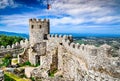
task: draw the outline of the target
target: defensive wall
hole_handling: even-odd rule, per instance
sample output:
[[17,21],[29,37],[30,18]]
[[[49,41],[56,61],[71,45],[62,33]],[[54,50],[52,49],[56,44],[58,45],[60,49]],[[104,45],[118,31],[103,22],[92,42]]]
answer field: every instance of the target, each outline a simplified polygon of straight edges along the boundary
[[[38,68],[37,69],[39,70],[33,71],[33,75],[43,77],[48,77],[48,71],[53,69],[56,68],[57,68],[60,73],[62,73],[58,75],[63,75],[65,79],[66,78],[71,80],[69,81],[87,81],[85,80],[94,81],[119,81],[119,75],[120,77],[119,68],[120,66],[119,57],[112,57],[111,54],[111,46],[110,46],[106,44],[99,46],[101,47],[96,47],[92,45],[87,45],[76,43],[76,45],[73,41],[73,37],[70,35],[71,36],[63,35],[49,35],[48,33],[47,38],[49,40],[44,40],[47,42],[47,46],[46,47],[47,53],[43,56],[41,56],[41,66]],[[44,70],[39,68],[43,68],[47,70],[44,71],[43,71]],[[45,75],[42,75],[42,71],[44,74]]]
[[5,46],[7,47],[3,46],[0,46],[0,57],[2,57],[6,55],[7,54],[11,54],[12,56],[16,56],[21,53],[23,52],[24,48],[25,48],[29,47],[29,43],[28,39],[24,40],[21,40],[19,44],[19,42],[14,43],[16,44],[10,45]]

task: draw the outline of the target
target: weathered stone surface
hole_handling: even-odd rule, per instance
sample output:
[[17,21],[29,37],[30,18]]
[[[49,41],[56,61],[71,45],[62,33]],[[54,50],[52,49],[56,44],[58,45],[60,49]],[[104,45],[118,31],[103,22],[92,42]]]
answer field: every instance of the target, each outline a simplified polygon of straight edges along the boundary
[[[37,71],[33,71],[33,76],[35,75],[36,77],[36,74],[38,78],[38,76],[45,81],[49,80],[52,81],[62,81],[58,79],[58,76],[55,80],[56,76],[61,75],[62,77],[67,79],[67,81],[69,81],[69,79],[72,79],[74,81],[94,81],[109,80],[113,80],[114,78],[113,74],[118,73],[116,74],[120,74],[115,71],[119,71],[118,68],[116,68],[118,66],[118,62],[117,64],[116,61],[119,59],[111,58],[110,59],[109,55],[111,47],[107,45],[104,45],[100,47],[97,47],[89,45],[81,45],[72,43],[72,37],[70,36],[65,35],[63,36],[53,35],[49,35],[46,41],[46,54],[42,56],[41,57],[42,65],[35,70]],[[56,67],[57,71],[54,78],[50,79],[49,74],[49,72],[54,70]],[[112,66],[111,61],[111,60],[113,60],[116,62],[113,64]],[[40,39],[37,38],[33,40],[42,40],[42,38]],[[31,52],[31,56],[33,54],[34,56],[34,53]],[[119,80],[119,78],[117,75],[117,80]],[[113,66],[114,65],[114,67],[115,69],[113,69]],[[37,33],[36,37],[38,35]],[[43,33],[42,31],[41,33]],[[65,81],[64,79],[63,81]]]
[[[31,63],[32,64],[41,64],[39,67],[35,68],[32,72],[32,76],[33,76],[44,81],[103,81],[107,80],[112,81],[119,81],[120,79],[120,58],[115,58],[110,56],[112,52],[111,53],[111,48],[108,44],[107,46],[106,44],[99,47],[96,47],[92,45],[85,45],[83,44],[81,45],[73,43],[73,38],[70,36],[65,35],[63,36],[53,35],[49,35],[49,20],[40,20],[32,19],[29,21],[30,29],[30,40],[22,41],[21,40],[20,46],[25,49],[24,52],[19,55],[19,63],[24,62],[29,60]],[[51,72],[53,76],[54,74],[54,77],[50,78],[50,74]],[[3,47],[2,46],[0,50],[2,50],[7,49]],[[12,45],[12,49],[16,48],[15,45]],[[28,77],[30,74],[29,72],[29,74]]]
[[31,76],[31,72],[36,68],[34,67],[25,67],[25,73],[26,77],[30,78]]

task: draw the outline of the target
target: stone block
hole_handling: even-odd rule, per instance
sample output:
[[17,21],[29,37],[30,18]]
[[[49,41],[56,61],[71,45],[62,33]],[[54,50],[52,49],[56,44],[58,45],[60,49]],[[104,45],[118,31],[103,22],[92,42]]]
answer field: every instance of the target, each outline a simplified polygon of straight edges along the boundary
[[25,73],[26,77],[30,78],[31,76],[31,72],[36,68],[34,67],[25,67]]
[[101,81],[101,77],[95,77],[96,81]]

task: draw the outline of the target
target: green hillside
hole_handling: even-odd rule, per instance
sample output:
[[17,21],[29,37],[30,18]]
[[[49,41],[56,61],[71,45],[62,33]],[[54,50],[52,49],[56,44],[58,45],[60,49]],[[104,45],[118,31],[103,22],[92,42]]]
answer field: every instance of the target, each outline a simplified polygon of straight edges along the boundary
[[15,44],[17,42],[21,42],[19,41],[24,40],[24,38],[15,36],[10,36],[4,35],[0,35],[0,46],[5,46]]

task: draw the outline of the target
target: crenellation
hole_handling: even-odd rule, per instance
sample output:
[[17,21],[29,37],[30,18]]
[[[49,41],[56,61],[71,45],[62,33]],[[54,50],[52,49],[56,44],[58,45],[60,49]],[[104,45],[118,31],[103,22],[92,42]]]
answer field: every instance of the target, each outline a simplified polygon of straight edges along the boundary
[[20,45],[17,41],[15,44],[16,47],[19,47]]
[[75,43],[72,42],[70,45],[71,48],[75,48]]
[[73,41],[73,39],[72,35],[69,35],[68,38],[69,40]]
[[15,47],[15,44],[12,44],[12,49],[16,48]]
[[3,46],[1,46],[1,50],[4,50],[6,48]]
[[32,19],[29,19],[29,22],[32,22]]
[[59,37],[60,38],[64,37],[60,34]]
[[44,19],[43,22],[49,22],[49,20],[48,19]]
[[55,38],[58,38],[58,34],[55,34]]
[[54,37],[56,35],[52,34],[51,33],[51,37]]
[[[8,53],[13,54],[11,53],[15,54],[13,53],[19,53],[22,47],[21,47],[20,43],[16,42],[17,43],[10,45],[5,46],[7,47],[3,46],[0,46],[0,53],[2,57],[4,54],[10,54]],[[3,54],[3,55],[2,56],[2,54]]]
[[33,22],[37,22],[37,19],[33,18],[32,22],[33,20]]
[[84,51],[84,46],[86,45],[82,44],[80,46],[80,50],[83,51]]
[[66,40],[65,44],[66,42],[69,47],[70,45],[70,41],[68,40]]
[[21,47],[24,43],[24,41],[22,39],[20,42]]
[[38,18],[38,22],[41,22],[43,20],[39,19]]
[[49,19],[42,19],[44,20],[40,19],[38,19],[32,18],[34,19],[29,19],[29,22],[32,23],[48,23],[49,21]]
[[67,39],[68,36],[67,35],[63,35],[63,38],[66,39]]
[[22,48],[27,48],[29,46],[29,42],[28,39],[24,39],[26,40],[21,40],[18,46]]
[[28,39],[25,39],[25,43],[28,44],[29,43]]
[[[99,47],[95,47],[94,45],[87,45],[76,43],[73,42],[73,38],[72,35],[67,35],[49,34],[50,28],[49,30],[49,25],[50,24],[46,23],[50,21],[45,19],[44,20],[38,19],[39,20],[34,19],[30,19],[30,37],[29,42],[27,38],[25,41],[20,41],[20,44],[21,48],[24,48],[24,52],[23,52],[18,56],[19,58],[19,62],[25,62],[29,60],[31,63],[32,64],[41,64],[41,66],[36,68],[32,71],[30,75],[37,77],[44,78],[44,79],[49,78],[48,73],[48,71],[55,69],[59,70],[60,75],[61,75],[64,77],[69,78],[75,81],[88,81],[105,80],[114,80],[114,78],[111,74],[110,72],[117,72],[120,70],[117,68],[115,68],[120,66],[120,63],[117,58],[116,60],[115,58],[107,57],[107,56],[110,52],[111,47],[108,45],[106,45],[106,44]],[[16,44],[13,44],[11,48],[14,49]],[[57,80],[50,80],[53,81],[59,81]],[[65,81],[69,81],[68,79]],[[117,81],[119,79],[115,80]],[[113,70],[115,71],[110,71]],[[56,73],[55,76],[57,75]]]
[[[47,35],[48,40],[56,39],[60,40],[59,41],[59,42],[63,40],[69,40],[72,41],[70,40],[68,35],[64,35],[52,34],[48,35],[50,34]],[[51,38],[52,38],[53,39],[51,39]]]
[[[79,43],[75,44],[76,43],[70,42],[70,40],[68,39],[66,40],[66,39],[63,39],[62,43],[63,42],[63,45],[68,48],[71,49],[71,51],[74,51],[74,52],[77,51],[77,52],[80,51],[80,52],[90,55],[90,56],[97,56],[98,52],[102,52],[98,50],[101,50],[101,47],[102,47],[103,50],[103,47],[105,47],[107,50],[104,49],[105,51],[104,50],[102,54],[106,54],[107,53],[107,51],[109,52],[110,46],[108,46],[106,47],[106,45],[105,46],[95,47],[94,45],[84,45],[84,44],[82,44],[80,45]],[[74,49],[74,48],[76,48]],[[76,50],[75,50],[76,49]],[[106,51],[106,52],[105,52]]]
[[77,43],[75,44],[75,48],[79,50],[80,45],[81,44]]
[[11,46],[9,45],[7,45],[7,49],[11,49]]

